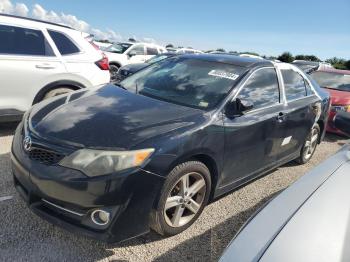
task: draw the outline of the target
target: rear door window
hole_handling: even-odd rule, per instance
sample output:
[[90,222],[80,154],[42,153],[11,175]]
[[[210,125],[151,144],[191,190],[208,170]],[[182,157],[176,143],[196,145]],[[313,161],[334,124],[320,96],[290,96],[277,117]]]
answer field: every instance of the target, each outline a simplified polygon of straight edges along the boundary
[[147,52],[147,55],[158,55],[158,50],[156,48],[148,47],[146,48]]
[[293,70],[289,69],[282,69],[281,71],[284,83],[285,88],[285,92],[287,100],[288,101],[289,101],[305,97],[307,95],[306,90],[305,82],[303,77],[300,74]]
[[4,25],[0,25],[0,54],[24,55],[37,56],[55,56],[49,44],[46,40],[42,32],[39,30]]
[[144,55],[145,51],[144,50],[144,46],[140,45],[133,47],[130,51],[131,53],[131,50],[134,54],[135,52],[135,55]]
[[78,53],[80,52],[79,48],[74,44],[72,40],[71,40],[65,35],[61,33],[54,31],[48,30],[49,33],[57,48],[61,54],[62,55],[68,55]]
[[243,103],[246,101],[253,103],[254,109],[256,109],[272,105],[279,103],[280,99],[279,87],[277,75],[275,69],[271,68],[264,68],[259,70],[258,70],[251,76],[247,82],[243,87],[238,96],[238,97]]

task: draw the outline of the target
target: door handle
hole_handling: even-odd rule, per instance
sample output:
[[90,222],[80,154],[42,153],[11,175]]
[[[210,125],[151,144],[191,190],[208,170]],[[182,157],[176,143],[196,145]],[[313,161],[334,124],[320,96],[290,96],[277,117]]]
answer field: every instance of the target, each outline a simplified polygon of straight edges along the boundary
[[41,69],[53,69],[57,67],[51,64],[47,64],[45,63],[43,64],[39,64],[35,65],[36,68]]
[[285,115],[283,112],[280,112],[276,118],[278,123],[280,123],[284,122],[286,116]]

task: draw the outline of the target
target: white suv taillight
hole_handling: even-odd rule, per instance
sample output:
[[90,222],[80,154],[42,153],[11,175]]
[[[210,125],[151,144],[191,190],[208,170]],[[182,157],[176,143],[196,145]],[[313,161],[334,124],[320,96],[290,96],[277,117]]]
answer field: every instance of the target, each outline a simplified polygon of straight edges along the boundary
[[109,61],[107,57],[103,52],[102,54],[103,56],[101,60],[99,60],[96,62],[94,63],[102,70],[107,70],[111,69],[109,67]]

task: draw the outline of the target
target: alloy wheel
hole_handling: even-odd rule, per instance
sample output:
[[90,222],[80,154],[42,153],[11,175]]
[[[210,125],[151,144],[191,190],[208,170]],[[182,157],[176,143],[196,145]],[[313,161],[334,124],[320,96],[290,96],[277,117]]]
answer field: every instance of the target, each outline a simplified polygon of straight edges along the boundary
[[178,180],[170,191],[170,192],[165,203],[164,212],[164,217],[167,224],[172,227],[180,227],[185,225],[189,223],[195,216],[202,206],[206,195],[206,182],[203,176],[199,173],[195,172],[191,172],[183,176]]
[[304,156],[306,160],[310,159],[314,152],[316,148],[318,141],[319,134],[318,129],[314,128],[313,128],[306,141],[304,147]]
[[110,65],[110,72],[111,80],[115,80],[117,79],[119,67],[118,67],[115,65]]

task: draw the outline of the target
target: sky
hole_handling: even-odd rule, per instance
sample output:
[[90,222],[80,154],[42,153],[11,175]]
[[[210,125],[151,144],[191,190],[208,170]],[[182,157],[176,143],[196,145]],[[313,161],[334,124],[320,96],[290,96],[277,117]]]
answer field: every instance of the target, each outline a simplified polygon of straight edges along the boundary
[[191,1],[187,0],[167,1],[161,0],[133,1],[105,0],[101,1],[65,0],[0,0],[0,12],[4,12],[28,16],[68,24],[78,29],[92,33],[97,37],[120,41],[133,37],[141,41],[154,42],[164,45],[170,43],[176,46],[190,46],[197,49],[205,50],[223,48],[228,51],[236,51],[240,52],[253,51],[263,55],[278,55],[285,51],[289,51],[293,54],[313,54],[322,59],[333,57],[341,57],[350,60],[350,0],[335,0],[331,1],[315,0],[255,0],[245,1],[241,0]]

